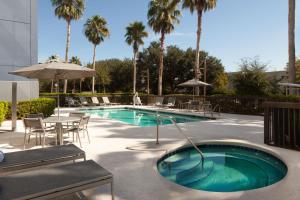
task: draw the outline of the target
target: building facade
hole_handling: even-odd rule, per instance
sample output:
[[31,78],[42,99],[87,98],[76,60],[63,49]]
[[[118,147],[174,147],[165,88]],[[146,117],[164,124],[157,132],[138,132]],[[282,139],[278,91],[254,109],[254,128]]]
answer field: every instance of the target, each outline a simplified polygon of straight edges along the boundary
[[17,82],[17,95],[18,100],[24,100],[32,98],[37,98],[39,95],[39,86],[38,81],[26,79],[24,78],[8,74],[8,72],[16,70],[20,68],[32,65],[38,63],[37,34],[37,0],[0,0],[0,73],[0,100],[11,100],[11,88],[12,82]]

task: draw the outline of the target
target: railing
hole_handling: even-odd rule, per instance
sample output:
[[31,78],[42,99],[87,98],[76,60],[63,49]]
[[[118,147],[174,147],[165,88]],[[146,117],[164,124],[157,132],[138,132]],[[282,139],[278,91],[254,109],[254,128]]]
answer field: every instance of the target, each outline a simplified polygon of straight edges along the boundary
[[264,142],[267,144],[280,147],[285,148],[300,150],[300,103],[282,102],[267,102],[263,104],[265,112],[264,113]]
[[199,154],[201,157],[202,167],[203,169],[204,161],[204,154],[202,152],[195,144],[183,131],[178,125],[174,119],[170,116],[166,115],[162,115],[156,114],[157,124],[157,131],[156,144],[159,144],[159,127],[160,119],[169,119],[175,127],[176,127],[180,134],[182,134],[186,139],[194,148]]

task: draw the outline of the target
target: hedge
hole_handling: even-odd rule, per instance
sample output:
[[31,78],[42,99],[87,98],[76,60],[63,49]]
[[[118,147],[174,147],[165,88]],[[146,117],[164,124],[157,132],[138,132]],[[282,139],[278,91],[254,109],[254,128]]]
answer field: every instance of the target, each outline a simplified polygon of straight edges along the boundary
[[8,107],[8,102],[1,101],[0,104],[0,126],[5,119],[6,119],[8,113],[9,105]]

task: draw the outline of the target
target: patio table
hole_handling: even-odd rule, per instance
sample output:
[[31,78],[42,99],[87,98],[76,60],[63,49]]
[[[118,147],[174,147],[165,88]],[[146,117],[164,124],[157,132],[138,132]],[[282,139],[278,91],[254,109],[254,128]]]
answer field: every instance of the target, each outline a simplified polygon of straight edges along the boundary
[[42,121],[45,123],[49,123],[54,124],[55,122],[56,126],[57,136],[57,140],[59,145],[63,145],[63,123],[71,123],[78,122],[82,119],[79,117],[75,117],[59,116],[52,116],[47,118],[46,118]]

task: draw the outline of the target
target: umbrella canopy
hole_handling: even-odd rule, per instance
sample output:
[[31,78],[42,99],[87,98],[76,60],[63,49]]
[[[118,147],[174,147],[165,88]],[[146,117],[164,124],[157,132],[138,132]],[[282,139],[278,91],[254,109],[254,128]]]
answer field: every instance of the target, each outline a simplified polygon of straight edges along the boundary
[[60,62],[45,62],[47,63],[39,64],[19,69],[15,71],[9,72],[9,74],[21,76],[31,79],[47,80],[72,79],[80,79],[82,78],[96,76],[96,72],[95,70],[80,66],[80,65],[73,64]]
[[210,86],[210,84],[194,79],[192,79],[190,80],[185,82],[178,85],[178,86],[183,87],[190,87],[205,86]]

